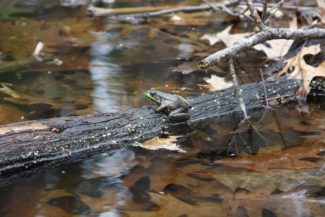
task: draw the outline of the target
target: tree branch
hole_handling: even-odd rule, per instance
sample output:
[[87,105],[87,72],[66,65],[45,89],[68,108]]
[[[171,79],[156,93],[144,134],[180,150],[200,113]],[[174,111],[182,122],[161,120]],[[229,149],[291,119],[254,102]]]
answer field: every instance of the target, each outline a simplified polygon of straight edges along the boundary
[[[88,6],[88,14],[95,16],[120,16],[132,18],[139,18],[154,17],[174,13],[178,13],[182,12],[187,13],[197,12],[209,10],[216,8],[219,10],[234,16],[237,16],[243,13],[237,13],[233,12],[227,7],[231,7],[237,4],[237,0],[233,2],[230,2],[226,4],[212,4],[216,7],[213,8],[209,5],[198,5],[183,7],[172,8],[158,7],[147,7],[125,8],[103,8],[92,6]],[[282,7],[286,9],[294,10],[299,8],[300,9],[314,9],[315,7],[298,6],[290,4],[283,4]],[[260,3],[253,3],[256,8],[264,5]],[[268,4],[268,7],[274,7],[274,4]],[[239,2],[238,5],[243,5],[243,3]]]
[[239,85],[235,70],[235,68],[233,58],[229,58],[229,64],[230,72],[232,76],[233,84],[236,96],[239,101],[240,106],[241,110],[242,111],[244,115],[244,119],[246,120],[250,119],[249,118],[247,114],[247,111],[244,100],[243,95],[243,91],[241,87]]
[[257,12],[257,11],[254,6],[251,0],[245,0],[247,6],[250,11],[251,15],[253,18],[255,22],[257,27],[258,27],[260,31],[261,30],[265,28],[265,26],[261,18]]
[[300,29],[280,28],[275,28],[267,27],[260,32],[250,37],[242,39],[243,40],[239,41],[232,46],[216,52],[202,60],[199,65],[201,69],[205,69],[209,67],[223,59],[227,59],[236,55],[242,51],[248,48],[252,47],[257,44],[262,43],[268,40],[279,39],[294,39],[292,40],[301,39],[307,40],[312,39],[325,39],[325,28]]
[[265,15],[264,23],[267,23],[269,20],[275,13],[279,8],[283,6],[285,0],[282,0],[280,1],[276,4],[268,11],[267,12]]

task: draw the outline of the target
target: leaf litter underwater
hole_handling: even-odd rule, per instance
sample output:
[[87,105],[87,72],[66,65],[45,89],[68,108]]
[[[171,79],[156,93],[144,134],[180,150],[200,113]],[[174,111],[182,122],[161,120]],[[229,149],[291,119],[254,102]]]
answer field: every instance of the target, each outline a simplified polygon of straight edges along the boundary
[[[324,129],[325,125],[324,112],[314,105],[311,117],[302,118],[295,109],[282,108],[274,115],[272,111],[260,112],[251,118],[256,127],[253,131],[245,127],[238,131],[236,122],[212,120],[196,127],[194,132],[185,136],[181,136],[166,142],[174,142],[181,148],[182,152],[164,149],[152,150],[135,147],[125,148],[94,156],[86,160],[49,169],[1,190],[1,212],[6,216],[32,216],[36,213],[43,216],[86,215],[101,214],[121,216],[212,216],[246,216],[323,216],[325,199],[324,179],[325,173],[325,138]],[[280,127],[275,124],[275,118],[283,120]],[[314,114],[317,118],[311,118]]]
[[[240,119],[235,117],[211,120],[194,127],[193,133],[149,142],[142,148],[137,147],[125,148],[100,154],[81,161],[48,169],[0,189],[0,216],[189,216],[322,216],[325,211],[325,133],[325,112],[322,104],[310,103],[310,115],[303,116],[296,109],[286,106],[273,111],[261,111],[252,115],[253,129],[244,125],[237,127]],[[201,38],[204,31],[212,27],[221,29],[220,23],[212,23],[202,13],[193,17],[186,15],[188,19],[196,22],[181,23],[173,27],[166,26],[166,20],[139,26],[112,23],[79,16],[83,9],[69,9],[56,7],[54,1],[48,1],[53,10],[47,15],[48,9],[40,10],[36,18],[30,17],[33,13],[13,24],[7,20],[18,18],[7,16],[5,21],[1,21],[1,47],[4,51],[11,50],[2,61],[7,62],[10,55],[18,59],[32,53],[33,47],[30,31],[40,39],[48,38],[46,51],[63,58],[63,66],[36,64],[34,69],[24,69],[14,73],[1,73],[1,82],[14,92],[1,93],[4,97],[0,104],[1,114],[1,124],[28,119],[36,119],[74,114],[81,115],[96,112],[118,111],[143,105],[142,92],[152,87],[169,92],[181,92],[188,96],[197,96],[211,88],[208,81],[212,73],[196,70],[197,61],[211,49]],[[249,73],[239,75],[242,82],[255,81],[259,74],[250,73],[265,63],[260,59],[245,61],[248,57],[240,62]],[[226,80],[227,76],[220,66],[214,73]],[[6,43],[13,31],[16,35],[11,47]],[[58,14],[64,14],[59,22],[55,18]],[[46,19],[47,23],[40,22],[40,18]],[[32,11],[33,5],[25,8]],[[28,26],[29,30],[23,30],[24,26]],[[72,17],[79,14],[78,20]]]

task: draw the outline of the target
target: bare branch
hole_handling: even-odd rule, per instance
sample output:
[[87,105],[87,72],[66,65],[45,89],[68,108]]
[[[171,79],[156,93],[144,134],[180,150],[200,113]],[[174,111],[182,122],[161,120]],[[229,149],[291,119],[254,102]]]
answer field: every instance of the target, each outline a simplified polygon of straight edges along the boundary
[[239,13],[234,12],[226,6],[230,6],[230,5],[234,6],[239,3],[239,0],[234,1],[227,4],[215,4],[210,2],[212,1],[208,0],[203,0],[206,4],[210,6],[214,11],[219,12],[217,11],[222,11],[226,13],[231,16],[237,17],[241,15],[245,12],[246,12],[246,9]]
[[211,0],[203,0],[206,4],[210,6],[214,11],[219,11],[220,9],[214,4],[209,1]]
[[[117,15],[125,17],[134,18],[139,18],[152,17],[164,15],[173,13],[186,12],[184,13],[198,12],[213,9],[208,5],[197,5],[193,6],[181,7],[176,8],[156,7],[149,7],[123,8],[103,8],[92,6],[88,6],[88,14],[95,16],[117,16]],[[237,16],[243,13],[235,13],[231,11],[228,7],[232,7],[238,3],[239,6],[244,4],[240,2],[234,1],[235,2],[230,2],[226,4],[212,4],[219,10],[229,14],[233,16]],[[294,10],[299,8],[300,9],[315,9],[315,7],[298,6],[290,4],[283,4],[282,7],[286,9]],[[263,6],[263,4],[259,3],[252,4],[257,7]],[[268,4],[268,7],[274,7],[274,4]]]
[[267,1],[269,0],[264,0],[263,5],[262,19],[264,23],[264,21],[267,13],[268,7],[268,2]]
[[283,6],[285,0],[282,0],[280,1],[276,4],[269,10],[265,16],[264,23],[267,23],[269,20],[275,13],[279,8]]
[[232,11],[225,5],[220,5],[221,10],[231,16],[237,17],[245,13],[248,9],[246,8],[240,12],[236,12],[238,13]]
[[260,73],[262,81],[265,98],[266,104],[267,109],[269,106],[268,98],[266,89],[265,85],[265,81],[264,77],[263,72],[264,71],[260,70]]
[[251,0],[245,0],[247,6],[250,11],[251,15],[254,19],[257,27],[258,27],[260,31],[261,30],[265,28],[265,26],[262,20],[254,6]]
[[313,39],[325,39],[325,28],[321,28],[301,29],[279,28],[275,28],[267,27],[260,32],[250,37],[242,39],[236,43],[232,46],[219,51],[207,57],[200,62],[200,68],[205,69],[223,59],[227,59],[236,55],[240,52],[257,44],[264,42],[268,40],[277,39],[306,39],[304,40]]
[[242,88],[240,88],[236,74],[234,64],[233,57],[229,58],[229,62],[230,74],[231,72],[234,87],[235,93],[236,96],[239,101],[240,107],[244,115],[244,119],[247,120],[249,119],[243,97],[243,92]]

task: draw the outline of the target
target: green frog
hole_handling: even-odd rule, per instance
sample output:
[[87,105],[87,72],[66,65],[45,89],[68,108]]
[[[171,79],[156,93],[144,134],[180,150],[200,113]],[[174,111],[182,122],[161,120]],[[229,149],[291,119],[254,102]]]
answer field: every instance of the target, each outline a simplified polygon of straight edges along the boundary
[[145,97],[154,102],[158,105],[157,111],[162,112],[168,115],[170,121],[175,122],[180,122],[185,121],[190,118],[190,115],[186,112],[192,107],[190,103],[180,96],[175,94],[171,94],[155,90],[156,89],[151,89],[144,92]]

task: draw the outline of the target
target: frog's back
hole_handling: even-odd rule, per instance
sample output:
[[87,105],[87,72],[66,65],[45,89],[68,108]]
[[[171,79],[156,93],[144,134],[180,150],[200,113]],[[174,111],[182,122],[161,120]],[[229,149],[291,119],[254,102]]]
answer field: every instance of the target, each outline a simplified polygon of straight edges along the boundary
[[188,109],[192,108],[192,106],[186,99],[181,96],[179,96],[177,95],[179,99],[179,103],[181,106],[182,107]]
[[156,94],[165,100],[172,100],[170,101],[175,100],[175,96],[177,95],[173,94],[167,93],[159,91],[155,91]]

